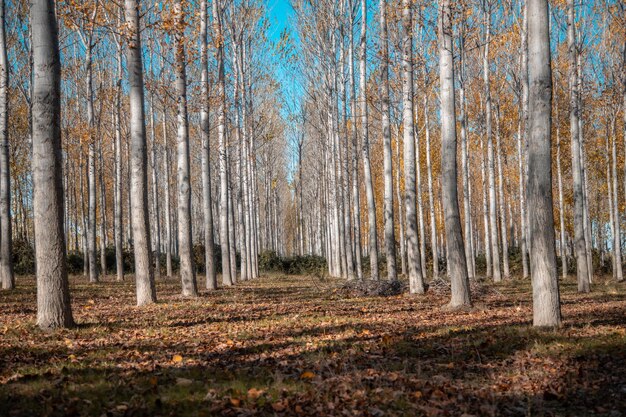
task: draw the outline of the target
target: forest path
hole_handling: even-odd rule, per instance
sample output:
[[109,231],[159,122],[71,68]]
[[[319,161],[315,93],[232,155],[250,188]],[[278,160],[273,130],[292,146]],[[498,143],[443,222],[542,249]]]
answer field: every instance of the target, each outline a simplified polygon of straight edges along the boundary
[[116,415],[337,415],[347,412],[353,415],[519,415],[549,413],[568,415],[616,415],[609,412],[626,409],[626,330],[624,323],[626,296],[623,286],[597,285],[593,294],[578,295],[573,280],[562,283],[565,327],[553,333],[530,328],[531,307],[528,281],[512,281],[496,287],[478,287],[475,311],[452,312],[441,310],[449,295],[431,293],[424,297],[358,297],[340,288],[338,281],[324,281],[311,277],[272,275],[190,299],[179,297],[180,283],[173,279],[158,283],[159,304],[143,308],[134,307],[133,282],[87,284],[82,277],[72,277],[73,308],[81,328],[44,334],[34,326],[35,294],[33,278],[19,278],[17,292],[0,294],[0,415]]

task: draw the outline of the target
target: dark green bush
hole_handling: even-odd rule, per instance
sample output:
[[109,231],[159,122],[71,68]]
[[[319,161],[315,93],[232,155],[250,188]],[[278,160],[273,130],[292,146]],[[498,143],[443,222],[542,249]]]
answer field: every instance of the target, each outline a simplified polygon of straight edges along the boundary
[[283,264],[282,259],[278,256],[276,252],[267,250],[260,253],[258,259],[259,265],[259,269],[263,271],[270,272],[283,272]]
[[326,259],[322,257],[311,255],[287,257],[280,257],[275,251],[265,251],[259,254],[259,269],[266,272],[277,272],[291,275],[310,274],[323,274],[327,267]]
[[13,261],[14,273],[18,275],[30,275],[35,274],[35,253],[34,249],[26,239],[17,239],[13,241]]
[[67,258],[67,266],[69,274],[80,274],[83,272],[84,260],[83,256],[81,252],[72,251],[68,253]]

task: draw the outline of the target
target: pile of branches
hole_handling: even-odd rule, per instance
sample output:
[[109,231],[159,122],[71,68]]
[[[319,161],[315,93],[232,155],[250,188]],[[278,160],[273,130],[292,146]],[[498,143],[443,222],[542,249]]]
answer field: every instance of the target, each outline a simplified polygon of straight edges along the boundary
[[405,282],[397,280],[392,281],[382,280],[377,281],[373,280],[352,280],[346,282],[339,288],[339,292],[348,297],[371,296],[381,296],[383,297],[394,296],[402,294],[408,290],[408,284]]
[[[470,291],[473,297],[479,297],[491,295],[502,296],[502,294],[494,287],[481,282],[475,279],[470,280]],[[449,280],[441,278],[436,278],[428,283],[428,292],[443,296],[449,296],[451,293],[451,284]]]

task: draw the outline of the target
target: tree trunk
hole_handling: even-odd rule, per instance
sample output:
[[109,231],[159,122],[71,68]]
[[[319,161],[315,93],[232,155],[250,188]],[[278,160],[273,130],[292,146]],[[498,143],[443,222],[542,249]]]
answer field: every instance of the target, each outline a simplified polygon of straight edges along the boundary
[[340,94],[343,104],[341,118],[342,126],[341,131],[343,138],[343,153],[342,151],[343,161],[342,167],[343,175],[342,174],[343,181],[342,185],[343,203],[344,247],[346,271],[345,272],[348,279],[351,280],[355,279],[352,232],[350,186],[350,165],[349,150],[350,140],[348,130],[348,124],[347,107],[348,107],[346,83],[346,68],[348,64],[346,57],[346,52],[344,42],[341,42],[340,49],[341,62],[340,68],[341,72],[340,87]]
[[5,0],[1,0],[0,3],[0,280],[3,289],[9,290],[15,288],[15,282],[13,270],[12,253],[12,230],[11,207],[10,171],[9,158],[9,144],[8,123],[9,117],[8,94],[9,78],[7,44],[6,41],[6,27]]
[[160,278],[160,265],[161,251],[160,253],[161,237],[160,209],[159,198],[159,181],[157,173],[157,168],[158,162],[157,157],[156,130],[155,132],[156,126],[155,120],[156,114],[156,109],[154,105],[154,94],[152,90],[150,93],[150,107],[151,159],[152,187],[152,193],[154,217],[155,237],[154,239],[155,255],[154,275],[156,280]]
[[616,269],[615,273],[617,281],[620,282],[624,280],[622,264],[621,243],[621,234],[619,210],[618,182],[617,173],[617,147],[616,143],[617,141],[615,125],[616,116],[611,123],[612,153],[611,170],[612,168],[612,197],[613,211],[615,216],[614,241],[613,241],[615,257]]
[[570,122],[572,165],[573,188],[574,200],[574,233],[577,268],[578,292],[590,292],[589,277],[589,267],[588,263],[584,225],[584,203],[581,152],[580,148],[579,125],[580,110],[578,106],[578,87],[576,71],[576,50],[575,19],[574,0],[568,0],[568,38],[569,58]]
[[166,231],[166,243],[165,247],[166,251],[166,271],[167,277],[171,277],[173,274],[172,261],[172,225],[170,203],[170,152],[168,143],[167,124],[167,107],[165,102],[165,98],[163,98],[163,110],[162,129],[164,153],[163,163],[164,179],[164,211]]
[[447,246],[448,269],[451,282],[451,300],[449,306],[455,308],[471,305],[470,292],[458,200],[457,177],[457,149],[453,51],[452,30],[452,14],[450,6],[450,0],[439,0],[439,57],[441,108],[441,165],[442,193],[445,216],[445,227]]
[[53,0],[37,0],[30,3],[30,21],[32,28],[33,60],[32,131],[32,150],[33,198],[37,287],[37,325],[43,329],[50,329],[73,326],[74,322],[72,314],[66,260],[62,179],[63,175],[61,136],[61,105],[60,98],[61,66],[59,53],[57,24]]
[[147,161],[144,98],[144,88],[140,28],[139,5],[137,0],[125,0],[126,23],[128,30],[128,41],[127,62],[130,96],[130,140],[131,150],[130,171],[131,181],[130,192],[131,196],[133,240],[137,294],[137,305],[139,306],[156,302],[156,291],[154,279],[151,246],[148,208]]
[[360,47],[359,72],[360,108],[361,130],[363,145],[363,164],[364,178],[368,211],[369,256],[370,258],[370,278],[373,280],[379,280],[378,265],[378,244],[376,215],[376,211],[370,161],[369,146],[368,121],[368,110],[366,86],[367,78],[367,44],[366,40],[367,26],[367,4],[366,0],[361,0],[361,11],[362,15],[361,20]]
[[416,189],[415,145],[413,112],[413,60],[412,29],[413,25],[411,0],[402,0],[402,74],[403,96],[403,124],[405,195],[404,197],[408,256],[408,269],[410,293],[415,294],[423,294],[425,290],[419,249],[418,236]]
[[533,208],[533,214],[530,218],[530,266],[533,291],[533,326],[550,327],[559,326],[561,321],[559,289],[556,266],[554,224],[552,192],[551,126],[552,88],[548,4],[547,0],[529,0],[528,4],[529,92],[528,180],[527,187],[528,205]]
[[485,119],[487,147],[487,174],[489,186],[489,222],[493,276],[494,283],[502,280],[500,265],[500,259],[498,233],[497,210],[497,202],[495,178],[495,161],[493,140],[492,133],[492,102],[490,84],[490,76],[489,47],[491,40],[491,10],[486,1],[484,4],[484,20],[485,32],[483,62],[483,77],[485,100]]
[[[115,234],[116,268],[117,280],[121,282],[124,278],[123,245],[123,210],[122,197],[123,193],[122,170],[122,148],[121,112],[122,76],[122,39],[117,39],[117,55],[116,78],[115,105],[114,115],[115,123],[115,176],[114,199]],[[121,8],[119,20],[122,21]]]
[[486,277],[492,277],[492,271],[493,273],[492,264],[491,249],[489,229],[489,208],[487,196],[487,178],[484,145],[484,141],[482,137],[480,138],[481,152],[481,173],[482,195],[483,217],[484,237],[484,241],[483,243],[486,261]]
[[392,281],[397,279],[396,265],[396,248],[394,224],[393,187],[393,172],[391,142],[390,123],[389,72],[389,63],[388,40],[386,12],[387,3],[386,0],[380,0],[380,49],[381,65],[380,69],[381,75],[380,93],[382,117],[383,157],[384,183],[384,215],[385,245],[387,268],[387,276],[388,280]]
[[200,49],[201,65],[201,113],[200,128],[202,152],[202,180],[203,212],[206,276],[206,287],[209,291],[217,289],[217,278],[215,265],[213,219],[212,204],[210,162],[210,129],[209,104],[208,57],[207,33],[208,5],[207,0],[202,0],[200,5],[201,9],[200,19],[201,19],[200,31],[201,43]]
[[[529,131],[528,116],[528,46],[527,39],[528,29],[527,8],[528,4],[525,0],[522,11],[521,46],[520,62],[521,76],[521,91],[520,118],[518,122],[518,167],[519,183],[520,205],[520,217],[522,264],[523,279],[529,277],[528,256],[528,231],[529,231],[525,197],[526,195],[524,185],[527,180],[528,171],[524,169],[524,156],[526,155]],[[524,126],[524,135],[522,136],[521,130],[522,122]]]
[[471,238],[471,214],[469,190],[469,159],[468,146],[467,123],[465,85],[466,81],[465,76],[465,18],[461,23],[461,29],[459,37],[459,54],[460,58],[459,67],[459,88],[461,139],[461,164],[463,191],[464,231],[464,241],[466,256],[468,263],[468,277],[472,280],[475,276],[474,263],[475,257],[474,250]]
[[506,201],[504,191],[504,179],[502,165],[501,133],[500,124],[500,119],[499,104],[497,104],[496,111],[496,157],[497,161],[498,183],[499,205],[502,249],[503,271],[504,278],[506,279],[510,278],[509,262],[508,255],[507,219],[505,207]]
[[[357,105],[356,86],[354,68],[354,31],[349,29],[349,88],[351,100],[350,107],[352,127],[351,126],[352,140],[352,212],[354,217],[353,221],[354,237],[354,248],[356,271],[356,280],[363,280],[362,263],[362,245],[361,230],[360,197],[358,157],[358,149],[357,112]],[[350,18],[350,28],[354,28],[354,14],[352,0],[349,0]],[[300,182],[301,186],[300,197],[300,206],[302,210],[302,179],[300,170]]]
[[[557,175],[559,202],[560,237],[560,251],[562,270],[562,277],[566,278],[568,274],[567,258],[568,254],[566,249],[567,245],[566,241],[565,222],[564,204],[561,159],[561,152],[560,131],[558,99],[556,101],[556,107],[555,109],[556,113],[555,117],[556,121],[556,135],[557,153],[556,157]],[[523,216],[521,220],[524,220]]]
[[178,199],[178,237],[181,279],[183,296],[197,297],[198,293],[193,258],[191,219],[190,157],[189,152],[189,132],[187,106],[187,100],[186,59],[184,33],[185,26],[184,19],[184,11],[182,7],[182,0],[177,0],[174,6],[175,22],[175,31],[176,77],[175,84],[178,110],[177,119],[178,132],[177,137],[177,156],[178,166],[177,171]]
[[433,268],[433,278],[437,278],[439,275],[439,257],[437,239],[437,232],[435,212],[432,172],[430,137],[430,122],[428,100],[427,93],[424,96],[424,123],[426,146],[426,156],[427,172],[428,190],[430,221],[430,228],[431,248]]
[[92,56],[92,51],[93,45],[91,36],[89,34],[86,47],[87,48],[86,57],[87,87],[87,113],[89,134],[88,135],[88,218],[87,232],[89,273],[89,281],[94,283],[99,281],[96,252],[96,204],[97,199],[96,192],[96,177],[95,154],[95,129],[94,110]]
[[107,238],[107,217],[106,194],[106,188],[104,180],[104,161],[102,151],[102,140],[100,140],[98,152],[100,170],[99,174],[100,192],[100,232],[100,265],[102,276],[107,276],[106,254]]
[[220,240],[222,263],[222,279],[224,285],[229,286],[233,284],[230,272],[231,271],[230,264],[228,224],[228,171],[226,153],[226,106],[224,64],[224,39],[222,31],[221,14],[219,0],[213,0],[212,8],[214,32],[214,40],[217,51],[218,83],[218,136],[219,158],[220,188],[220,208],[219,212],[220,220],[219,224],[220,234]]

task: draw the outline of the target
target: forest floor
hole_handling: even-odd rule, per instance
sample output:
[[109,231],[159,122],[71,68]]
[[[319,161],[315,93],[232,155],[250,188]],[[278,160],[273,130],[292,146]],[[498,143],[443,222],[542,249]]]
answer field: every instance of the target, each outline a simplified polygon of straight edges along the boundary
[[474,310],[452,312],[441,308],[448,300],[444,290],[422,296],[360,297],[341,289],[341,283],[311,277],[274,275],[189,299],[180,298],[178,281],[158,282],[159,304],[142,308],[134,307],[133,281],[87,284],[81,276],[71,278],[74,314],[79,325],[77,329],[46,333],[35,328],[36,302],[33,278],[19,278],[16,292],[0,294],[0,416],[73,415],[114,416],[222,415],[227,416],[268,415],[425,416],[626,416],[626,286],[597,282],[591,294],[577,294],[574,281],[561,282],[564,326],[556,332],[532,329],[530,282],[515,279],[500,285],[477,286]]

